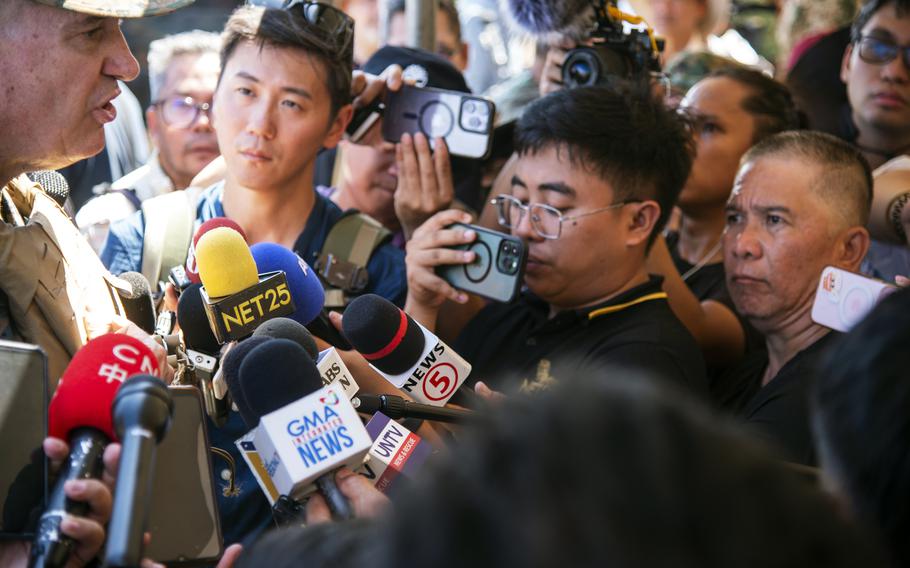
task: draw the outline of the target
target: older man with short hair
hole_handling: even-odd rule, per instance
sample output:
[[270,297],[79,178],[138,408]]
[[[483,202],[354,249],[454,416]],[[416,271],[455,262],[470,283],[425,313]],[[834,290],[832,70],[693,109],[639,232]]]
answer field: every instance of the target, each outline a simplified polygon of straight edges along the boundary
[[836,334],[813,321],[811,315],[816,290],[824,267],[830,266],[857,272],[870,244],[866,227],[872,195],[872,182],[868,163],[855,148],[827,134],[797,131],[778,134],[755,145],[743,158],[727,209],[727,227],[724,236],[724,264],[728,291],[739,314],[764,335],[766,349],[752,353],[717,382],[724,403],[779,449],[788,461],[811,465],[816,461],[809,427],[808,390],[815,363]]

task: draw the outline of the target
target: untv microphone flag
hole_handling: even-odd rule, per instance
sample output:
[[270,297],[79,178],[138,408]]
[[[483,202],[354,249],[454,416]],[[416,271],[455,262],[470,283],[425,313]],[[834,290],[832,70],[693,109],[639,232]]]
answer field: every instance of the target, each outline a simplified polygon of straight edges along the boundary
[[421,469],[432,452],[432,446],[420,437],[382,413],[376,412],[365,428],[374,442],[369,451],[371,472],[376,475],[375,488],[386,494],[396,484],[399,475],[409,478],[414,478],[417,471]]

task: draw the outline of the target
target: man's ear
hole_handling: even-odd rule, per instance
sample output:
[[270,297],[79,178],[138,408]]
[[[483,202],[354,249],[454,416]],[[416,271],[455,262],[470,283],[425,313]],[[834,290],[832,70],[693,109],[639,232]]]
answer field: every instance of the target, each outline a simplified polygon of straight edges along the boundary
[[629,210],[626,241],[626,245],[630,247],[638,246],[647,242],[651,235],[660,215],[660,205],[654,201],[649,200],[638,203],[632,203],[625,205]]
[[840,77],[841,81],[846,84],[848,80],[850,68],[850,61],[852,54],[854,44],[850,43],[847,47],[844,53],[841,64]]
[[838,238],[835,261],[837,267],[852,271],[857,271],[866,255],[870,244],[870,235],[865,227],[856,226],[848,229]]
[[324,139],[323,144],[323,148],[334,148],[344,135],[345,131],[353,116],[353,107],[350,103],[339,109],[329,126],[328,130]]

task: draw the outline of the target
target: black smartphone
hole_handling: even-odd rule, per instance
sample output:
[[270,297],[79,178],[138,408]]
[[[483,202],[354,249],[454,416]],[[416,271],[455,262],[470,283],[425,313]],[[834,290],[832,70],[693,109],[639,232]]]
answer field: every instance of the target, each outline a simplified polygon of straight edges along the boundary
[[399,91],[387,93],[382,126],[383,138],[391,142],[398,142],[403,134],[424,133],[433,145],[434,138],[442,136],[451,155],[480,159],[485,159],[491,151],[495,113],[495,104],[487,99],[460,92],[403,85]]
[[224,551],[217,499],[213,482],[211,454],[201,392],[193,386],[169,386],[174,405],[174,415],[169,432],[157,449],[151,502],[147,528],[152,537],[144,555],[168,566],[189,566],[214,564]]
[[516,237],[474,225],[456,223],[447,228],[452,229],[460,228],[473,230],[478,234],[474,242],[451,247],[460,250],[472,251],[476,254],[474,261],[468,264],[438,266],[436,270],[437,274],[457,289],[476,294],[500,302],[509,302],[515,299],[521,290],[524,270],[527,259],[527,252],[523,242]]

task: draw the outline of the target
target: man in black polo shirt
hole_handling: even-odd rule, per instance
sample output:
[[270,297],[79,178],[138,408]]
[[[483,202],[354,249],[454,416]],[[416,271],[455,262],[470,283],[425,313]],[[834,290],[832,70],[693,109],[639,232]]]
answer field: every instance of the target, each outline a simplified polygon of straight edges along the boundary
[[760,142],[744,155],[727,209],[727,227],[724,237],[724,262],[728,291],[738,312],[765,337],[765,350],[753,352],[717,382],[722,404],[748,422],[756,432],[778,448],[786,460],[814,466],[815,456],[810,431],[808,392],[815,364],[836,334],[812,321],[811,315],[815,294],[823,269],[828,265],[857,272],[870,243],[866,228],[872,195],[872,181],[868,164],[856,149],[831,135],[801,131],[777,134]]
[[474,241],[474,232],[445,229],[455,221],[468,222],[470,218],[460,211],[443,211],[418,228],[407,248],[408,285],[407,312],[442,336],[458,337],[453,347],[473,364],[472,377],[501,390],[545,388],[552,380],[567,380],[580,373],[595,374],[608,364],[646,369],[700,393],[705,390],[704,366],[698,346],[670,309],[659,278],[649,277],[645,267],[646,251],[666,219],[691,167],[691,140],[679,119],[655,101],[626,98],[607,88],[592,87],[560,91],[529,105],[516,128],[515,145],[518,158],[510,195],[495,196],[500,223],[527,243],[529,256],[524,279],[527,290],[515,303],[486,305],[451,287],[434,273],[436,265],[472,263],[474,254],[443,247]]

